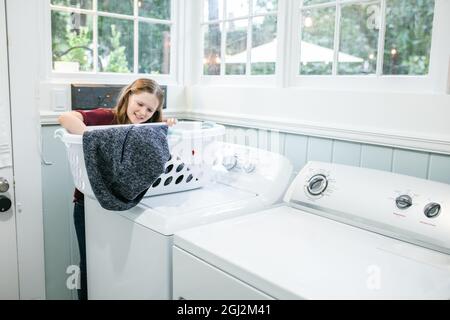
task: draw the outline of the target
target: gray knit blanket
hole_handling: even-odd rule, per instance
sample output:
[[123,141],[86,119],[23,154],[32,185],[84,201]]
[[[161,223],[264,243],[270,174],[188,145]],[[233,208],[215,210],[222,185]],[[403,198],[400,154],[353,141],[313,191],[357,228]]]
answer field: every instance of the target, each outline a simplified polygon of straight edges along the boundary
[[83,135],[83,145],[84,157],[88,178],[94,194],[102,207],[108,210],[121,211],[130,209],[138,204],[154,181],[164,172],[164,166],[170,156],[167,140],[167,126],[123,126],[90,131],[86,131]]

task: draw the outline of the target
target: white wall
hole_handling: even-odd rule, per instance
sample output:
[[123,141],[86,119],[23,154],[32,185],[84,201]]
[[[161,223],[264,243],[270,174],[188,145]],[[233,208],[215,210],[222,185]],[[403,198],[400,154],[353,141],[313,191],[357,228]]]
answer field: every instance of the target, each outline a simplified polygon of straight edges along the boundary
[[377,92],[307,90],[296,88],[207,87],[201,86],[193,86],[187,90],[187,104],[191,106],[189,110],[200,117],[209,118],[231,124],[275,129],[288,132],[395,146],[450,154],[450,127],[447,122],[450,117],[450,94],[433,94]]

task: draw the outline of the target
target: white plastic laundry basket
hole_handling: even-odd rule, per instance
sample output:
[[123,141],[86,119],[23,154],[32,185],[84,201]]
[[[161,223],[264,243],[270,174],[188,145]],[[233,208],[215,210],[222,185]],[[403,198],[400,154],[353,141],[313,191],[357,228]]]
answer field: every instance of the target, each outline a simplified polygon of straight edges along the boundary
[[[225,133],[225,127],[211,122],[185,121],[181,121],[174,126],[169,128],[167,138],[171,156],[165,165],[165,172],[158,177],[145,195],[148,196],[183,191],[201,187],[209,181],[211,177],[211,171],[219,144],[218,143],[223,137]],[[54,134],[55,138],[59,138],[65,144],[73,180],[76,188],[86,195],[91,197],[95,197],[91,188],[85,167],[84,156],[82,142],[82,135],[69,134],[65,129],[57,129]],[[95,130],[107,128],[111,128],[113,126],[91,126],[87,130]],[[139,125],[156,125],[151,123]]]

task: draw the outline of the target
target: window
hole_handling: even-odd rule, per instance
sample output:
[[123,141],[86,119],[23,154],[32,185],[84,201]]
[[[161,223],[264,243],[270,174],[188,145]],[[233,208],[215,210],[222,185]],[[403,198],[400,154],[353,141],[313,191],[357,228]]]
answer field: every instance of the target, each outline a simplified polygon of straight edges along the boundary
[[201,23],[203,43],[203,75],[274,75],[277,58],[277,18],[278,0],[203,0],[203,18]]
[[90,72],[99,73],[108,72],[112,73],[157,74],[167,75],[171,73],[171,37],[173,26],[171,4],[172,0],[51,0],[52,62],[53,70],[59,72]]
[[302,0],[303,4],[300,9],[300,59],[298,75],[424,75],[428,74],[430,58],[431,38],[434,8],[434,0],[339,0],[335,1],[325,0]]

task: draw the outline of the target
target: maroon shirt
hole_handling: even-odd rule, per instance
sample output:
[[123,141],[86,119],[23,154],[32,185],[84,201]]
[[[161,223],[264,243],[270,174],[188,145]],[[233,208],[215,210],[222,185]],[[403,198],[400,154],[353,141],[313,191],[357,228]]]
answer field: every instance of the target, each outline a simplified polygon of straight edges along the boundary
[[[112,109],[98,108],[99,109],[87,110],[74,110],[80,113],[83,117],[83,121],[85,125],[89,126],[102,125],[108,125],[117,124],[114,113],[113,113]],[[77,189],[75,189],[74,196],[74,202],[80,200],[84,200],[84,194]]]

